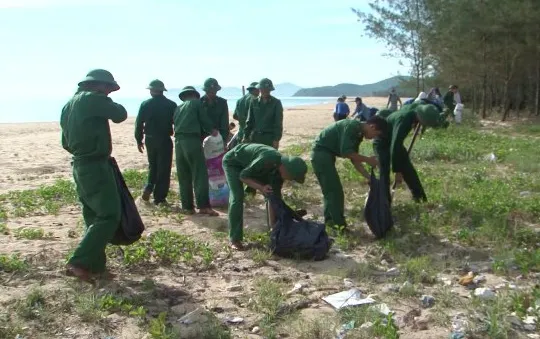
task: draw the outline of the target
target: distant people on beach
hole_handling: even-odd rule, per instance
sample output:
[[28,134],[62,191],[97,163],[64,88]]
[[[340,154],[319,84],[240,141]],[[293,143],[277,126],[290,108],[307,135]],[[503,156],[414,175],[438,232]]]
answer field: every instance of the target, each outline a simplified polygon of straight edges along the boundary
[[391,110],[392,112],[398,110],[398,102],[399,104],[399,108],[400,110],[403,105],[399,96],[397,93],[395,88],[393,86],[390,91],[388,99],[388,104],[387,102],[386,108]]
[[366,121],[372,116],[371,113],[370,109],[363,103],[362,98],[356,96],[355,101],[356,105],[355,110],[352,117],[361,121]]
[[346,101],[346,97],[347,96],[343,95],[337,99],[337,101],[334,112],[334,119],[336,122],[342,120],[346,119],[349,115],[350,113],[350,109],[348,105],[345,101]]

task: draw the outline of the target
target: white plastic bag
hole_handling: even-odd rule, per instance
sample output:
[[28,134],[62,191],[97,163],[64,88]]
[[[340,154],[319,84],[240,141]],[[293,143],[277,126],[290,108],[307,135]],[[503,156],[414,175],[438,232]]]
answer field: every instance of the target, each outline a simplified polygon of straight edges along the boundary
[[203,144],[203,149],[206,160],[209,180],[209,189],[210,203],[212,207],[226,206],[228,204],[229,194],[229,190],[222,164],[223,157],[225,153],[223,138],[218,134],[217,136],[209,136],[204,139]]
[[455,108],[454,111],[454,118],[456,123],[460,124],[462,121],[462,116],[464,105],[460,103],[458,103]]

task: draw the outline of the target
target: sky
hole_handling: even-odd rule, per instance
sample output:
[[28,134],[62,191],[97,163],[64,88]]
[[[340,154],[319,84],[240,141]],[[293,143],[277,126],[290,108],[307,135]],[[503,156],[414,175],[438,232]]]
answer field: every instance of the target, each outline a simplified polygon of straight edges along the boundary
[[132,96],[146,93],[145,88],[150,80],[158,77],[169,87],[200,86],[208,76],[216,78],[222,86],[240,87],[264,77],[270,78],[275,83],[290,82],[303,87],[334,85],[340,83],[373,83],[398,74],[407,74],[407,69],[399,65],[399,60],[381,56],[386,52],[384,45],[363,35],[362,29],[350,7],[368,10],[368,0],[274,0],[268,1],[222,0],[190,1],[170,0],[0,0],[0,93],[11,98],[27,96],[30,90],[34,98],[65,96],[73,93],[77,83],[93,68],[102,68],[110,70],[122,88],[117,95]]

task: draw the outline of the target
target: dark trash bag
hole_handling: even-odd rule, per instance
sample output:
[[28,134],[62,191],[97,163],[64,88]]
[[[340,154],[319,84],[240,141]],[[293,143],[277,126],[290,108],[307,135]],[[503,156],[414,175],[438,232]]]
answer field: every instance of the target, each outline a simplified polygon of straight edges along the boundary
[[331,241],[326,232],[324,224],[311,221],[305,220],[297,214],[281,199],[274,196],[269,197],[270,203],[274,209],[276,217],[276,223],[270,235],[272,252],[279,256],[289,258],[315,260],[324,260],[331,247]]
[[364,216],[365,220],[373,234],[378,238],[384,237],[389,230],[393,227],[393,220],[391,212],[391,205],[389,193],[389,190],[375,175],[372,167],[371,173],[369,193],[364,206]]
[[121,172],[114,158],[110,158],[111,164],[112,165],[121,202],[122,211],[120,224],[113,238],[110,243],[114,245],[129,245],[139,240],[145,229],[143,222],[140,216],[134,200],[125,182]]

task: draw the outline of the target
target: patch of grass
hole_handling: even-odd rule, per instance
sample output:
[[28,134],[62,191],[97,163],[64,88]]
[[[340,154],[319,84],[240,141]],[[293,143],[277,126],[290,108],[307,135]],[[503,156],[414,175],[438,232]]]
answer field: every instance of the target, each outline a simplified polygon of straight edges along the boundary
[[70,181],[64,180],[57,180],[53,185],[43,186],[37,189],[18,191],[13,191],[0,195],[0,204],[6,206],[7,215],[18,217],[22,217],[39,214],[57,214],[60,208],[66,205],[77,203],[77,195],[74,184]]
[[8,313],[4,314],[0,314],[0,338],[15,338],[19,335],[20,336],[24,334],[24,332],[22,324],[13,319],[13,315]]
[[332,319],[326,318],[321,319],[301,319],[296,322],[293,327],[291,333],[295,333],[295,338],[300,339],[334,339],[336,336],[336,323]]
[[28,264],[25,260],[21,259],[19,255],[15,254],[10,254],[12,255],[0,255],[0,271],[7,272],[7,273],[14,272],[24,271],[28,269]]
[[276,325],[280,318],[280,309],[286,299],[284,291],[285,287],[282,283],[275,282],[266,278],[257,279],[254,284],[255,291],[252,299],[253,303],[249,305],[252,310],[263,315],[262,323],[260,324],[264,334],[268,336],[274,332]]
[[434,275],[436,271],[433,267],[431,258],[427,256],[421,256],[423,257],[411,258],[406,262],[405,267],[404,273],[407,280],[414,284],[417,283],[433,283],[435,279],[434,280]]
[[355,248],[359,244],[359,240],[356,236],[345,231],[345,228],[342,226],[337,226],[333,227],[326,227],[328,233],[334,240],[334,245],[343,251],[347,251]]
[[244,237],[245,241],[251,244],[258,248],[268,248],[270,244],[270,232],[253,232],[249,231],[245,233]]
[[258,265],[265,265],[270,258],[271,260],[272,254],[271,250],[264,249],[260,249],[256,248],[256,249],[251,250],[251,254],[250,256],[253,261]]
[[[385,316],[375,309],[370,307],[355,307],[353,308],[347,308],[339,312],[339,316],[343,324],[353,321],[356,329],[347,334],[352,338],[358,337],[363,338],[373,338],[396,339],[400,338],[397,326],[393,323],[392,315]],[[373,324],[371,328],[364,330],[358,329],[361,325],[369,322]]]
[[1,223],[0,221],[0,234],[3,235],[8,235],[10,234],[10,230],[9,229],[5,223]]
[[17,312],[21,317],[27,320],[36,319],[42,317],[45,310],[45,296],[42,291],[38,289],[34,289],[23,299],[18,302],[16,306]]
[[206,244],[200,243],[193,240],[187,236],[168,230],[159,230],[143,238],[135,244],[123,248],[124,254],[123,263],[129,266],[157,263],[163,265],[171,265],[179,262],[183,262],[193,267],[204,268],[209,268],[214,259],[214,251]]
[[152,339],[175,339],[180,337],[180,333],[173,328],[167,322],[167,312],[161,312],[158,317],[150,320],[149,327],[148,331]]
[[19,239],[23,239],[34,240],[41,239],[52,238],[53,236],[52,232],[45,233],[44,229],[38,228],[21,228],[16,230],[15,231],[15,237]]
[[148,171],[144,170],[144,171],[130,169],[123,171],[123,176],[126,183],[133,197],[135,198],[139,197],[142,193],[143,188],[146,183],[148,175]]

